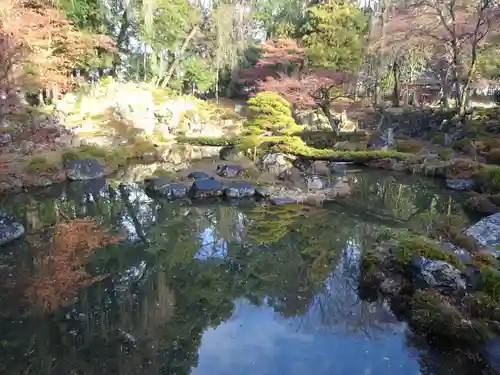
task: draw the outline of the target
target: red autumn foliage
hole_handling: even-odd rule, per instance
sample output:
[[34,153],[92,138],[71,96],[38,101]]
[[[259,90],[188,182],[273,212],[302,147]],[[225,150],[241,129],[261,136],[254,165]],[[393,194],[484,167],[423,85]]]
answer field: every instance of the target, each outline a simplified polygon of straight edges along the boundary
[[29,301],[44,310],[51,311],[62,305],[69,303],[79,291],[103,279],[103,276],[93,277],[85,270],[85,266],[89,261],[94,249],[102,248],[107,245],[119,242],[122,238],[115,236],[110,236],[99,228],[93,219],[74,219],[73,220],[56,224],[50,245],[38,244],[33,245],[46,253],[39,266],[35,275],[29,279],[25,294]]
[[284,97],[298,109],[304,109],[319,106],[328,105],[336,96],[332,91],[343,83],[345,77],[341,74],[336,72],[325,70],[309,70],[301,73],[299,78],[294,78],[281,74],[277,78],[271,77],[257,82],[259,91],[272,91],[280,93]]
[[19,77],[23,81],[17,83],[25,87],[38,88],[46,88],[55,85],[61,88],[72,84],[68,74],[73,68],[97,57],[99,53],[116,53],[114,42],[106,36],[85,33],[76,29],[69,20],[65,19],[61,12],[41,0],[2,0],[2,7],[4,11],[1,20],[2,33],[10,36],[12,44],[22,51],[20,61],[13,61],[17,65],[22,66],[22,73]]
[[261,46],[262,55],[253,68],[241,69],[238,73],[238,82],[252,86],[257,91],[271,91],[278,92],[298,108],[305,108],[324,105],[332,99],[332,89],[343,83],[344,79],[343,75],[334,71],[304,68],[306,58],[304,50],[298,46],[294,40],[279,39],[267,41]]

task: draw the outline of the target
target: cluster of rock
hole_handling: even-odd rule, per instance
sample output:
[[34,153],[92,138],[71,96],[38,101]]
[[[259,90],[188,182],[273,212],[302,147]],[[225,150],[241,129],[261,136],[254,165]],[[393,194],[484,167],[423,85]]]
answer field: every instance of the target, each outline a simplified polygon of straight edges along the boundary
[[[200,171],[190,173],[185,181],[179,182],[169,182],[162,178],[150,178],[145,181],[145,189],[168,199],[181,199],[185,198],[200,199],[223,197],[230,199],[253,198],[258,200],[265,199],[275,205],[290,203],[315,204],[347,195],[351,192],[351,186],[348,180],[342,177],[329,181],[323,181],[318,177],[312,177],[304,176],[304,188],[279,184],[263,186],[255,186],[250,182],[242,180],[245,176],[245,171],[242,167],[232,164],[219,164],[215,171],[218,178]],[[312,180],[317,183],[307,183]]]
[[[199,136],[212,137],[219,137],[225,134],[227,128],[236,129],[241,126],[243,120],[236,116],[229,117],[210,109],[206,102],[190,97],[182,97],[170,98],[162,95],[149,86],[130,83],[112,82],[106,85],[94,87],[92,95],[77,98],[76,96],[68,94],[56,104],[59,110],[69,115],[76,120],[73,130],[75,134],[92,132],[95,127],[93,123],[95,117],[106,116],[108,120],[116,120],[132,129],[137,133],[148,137],[157,136],[164,138],[170,138],[180,135],[195,137]],[[83,123],[80,119],[86,119]]]

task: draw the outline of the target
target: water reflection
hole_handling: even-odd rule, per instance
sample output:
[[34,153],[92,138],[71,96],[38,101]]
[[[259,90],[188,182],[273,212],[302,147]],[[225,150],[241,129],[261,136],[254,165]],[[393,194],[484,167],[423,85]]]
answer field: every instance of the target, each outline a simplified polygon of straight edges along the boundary
[[[58,186],[57,190],[3,198],[2,207],[26,222],[27,239],[2,249],[0,261],[1,292],[5,302],[0,306],[0,374],[70,374],[298,374],[418,374],[420,370],[429,374],[444,375],[451,372],[466,375],[466,359],[436,366],[444,356],[410,340],[406,325],[397,321],[384,302],[369,303],[360,299],[357,293],[358,261],[362,250],[371,244],[381,227],[410,227],[424,230],[434,215],[456,211],[454,200],[433,187],[422,184],[401,184],[388,175],[359,175],[360,188],[353,197],[341,203],[322,208],[295,206],[265,206],[214,204],[192,205],[186,202],[169,202],[150,198],[134,185],[114,186],[102,181],[92,186]],[[105,235],[98,244],[82,241],[95,249],[90,253],[69,257],[67,273],[76,271],[82,284],[75,290],[61,272],[47,274],[53,291],[66,294],[47,308],[28,293],[31,280],[61,255],[56,250],[54,234],[64,225],[73,225],[88,215]],[[84,231],[83,239],[95,238]],[[81,278],[81,271],[91,278]],[[120,238],[120,242],[104,240]]]

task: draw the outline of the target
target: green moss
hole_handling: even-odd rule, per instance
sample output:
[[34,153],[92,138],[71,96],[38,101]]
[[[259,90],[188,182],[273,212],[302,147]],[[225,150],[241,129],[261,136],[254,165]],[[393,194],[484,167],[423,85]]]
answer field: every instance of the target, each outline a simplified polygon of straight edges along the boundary
[[422,149],[422,145],[419,141],[415,140],[403,140],[405,141],[400,141],[396,142],[396,147],[397,151],[401,152],[410,153],[417,153]]
[[428,336],[449,340],[453,343],[469,345],[479,343],[490,337],[491,333],[486,323],[479,320],[469,319],[458,309],[452,305],[447,299],[434,290],[417,290],[410,303],[410,322],[417,331]]
[[179,143],[184,143],[193,145],[206,146],[230,146],[238,144],[242,141],[238,138],[232,137],[192,137],[180,136],[175,139]]
[[479,171],[475,176],[475,178],[482,187],[486,192],[495,193],[500,192],[500,167],[498,166],[486,165],[481,167]]
[[369,162],[367,161],[389,158],[402,161],[409,159],[414,155],[391,150],[385,151],[370,150],[364,151],[345,151],[326,149],[318,149],[295,142],[291,143],[284,141],[274,147],[276,151],[287,153],[298,156],[321,160],[351,161],[359,163]]
[[422,256],[428,259],[445,261],[460,269],[465,267],[456,254],[452,252],[445,251],[435,242],[424,237],[407,233],[405,233],[398,236],[398,244],[394,251],[395,258],[398,264],[405,267],[411,264],[413,254]]
[[496,302],[500,302],[500,271],[494,267],[485,265],[479,268],[479,274],[475,283],[474,288],[476,291],[481,292],[489,296],[492,300]]
[[446,161],[451,160],[451,159],[453,155],[453,149],[449,148],[445,148],[438,151],[438,154],[440,158]]
[[31,159],[26,167],[26,171],[29,173],[53,173],[57,172],[60,168],[56,165],[52,163],[51,164],[45,156],[36,156]]
[[64,166],[72,161],[77,160],[91,159],[95,159],[109,166],[114,166],[123,164],[129,156],[129,152],[126,148],[116,149],[106,149],[95,146],[84,146],[72,149],[68,149],[64,151],[62,157]]

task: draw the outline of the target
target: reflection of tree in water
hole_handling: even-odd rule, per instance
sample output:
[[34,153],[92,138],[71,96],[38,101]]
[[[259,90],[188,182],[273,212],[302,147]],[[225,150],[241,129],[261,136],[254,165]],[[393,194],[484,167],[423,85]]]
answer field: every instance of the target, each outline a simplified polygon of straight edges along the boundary
[[[41,231],[54,225],[52,209],[59,209],[75,218],[83,212],[94,212],[100,223],[129,233],[129,241],[107,246],[94,252],[86,270],[94,276],[111,275],[81,292],[70,306],[60,308],[47,315],[26,309],[22,325],[17,324],[19,313],[6,310],[0,317],[0,333],[6,344],[1,347],[5,360],[0,367],[3,372],[30,374],[67,374],[78,368],[86,374],[188,374],[198,360],[198,351],[204,331],[209,327],[215,327],[232,315],[236,298],[245,297],[257,305],[267,304],[284,317],[292,317],[292,324],[331,330],[342,326],[364,333],[374,328],[386,329],[392,322],[385,306],[360,302],[356,293],[357,281],[357,261],[355,249],[367,247],[376,235],[376,224],[359,217],[320,208],[308,208],[297,205],[244,207],[221,205],[192,206],[184,203],[154,200],[133,189],[110,189],[101,192],[92,199],[77,201],[63,197],[59,200],[31,197],[29,209],[33,230]],[[409,205],[416,196],[408,193],[407,203],[390,203],[397,191],[388,190],[373,197],[373,188],[367,185],[368,196],[355,196],[353,202],[368,206],[371,210],[406,218],[416,210]],[[36,264],[30,256],[10,260],[25,269],[31,268]],[[28,212],[23,202],[12,208],[20,212]],[[204,256],[199,256],[200,248],[205,250]]]
[[65,222],[58,222],[55,226],[51,240],[48,244],[35,242],[32,246],[39,249],[36,255],[38,259],[35,264],[34,273],[28,280],[28,285],[25,292],[29,300],[37,306],[45,310],[55,310],[60,306],[69,303],[79,290],[83,289],[102,279],[102,276],[91,276],[84,267],[90,260],[93,250],[104,247],[109,244],[119,242],[121,238],[110,236],[97,228],[97,223],[91,219],[76,219]]
[[361,175],[358,179],[358,183],[353,195],[345,204],[348,209],[365,217],[371,216],[382,221],[392,222],[396,225],[413,228],[420,231],[425,224],[435,215],[456,213],[460,209],[450,196],[445,195],[427,180],[410,176],[390,176],[374,172]]

